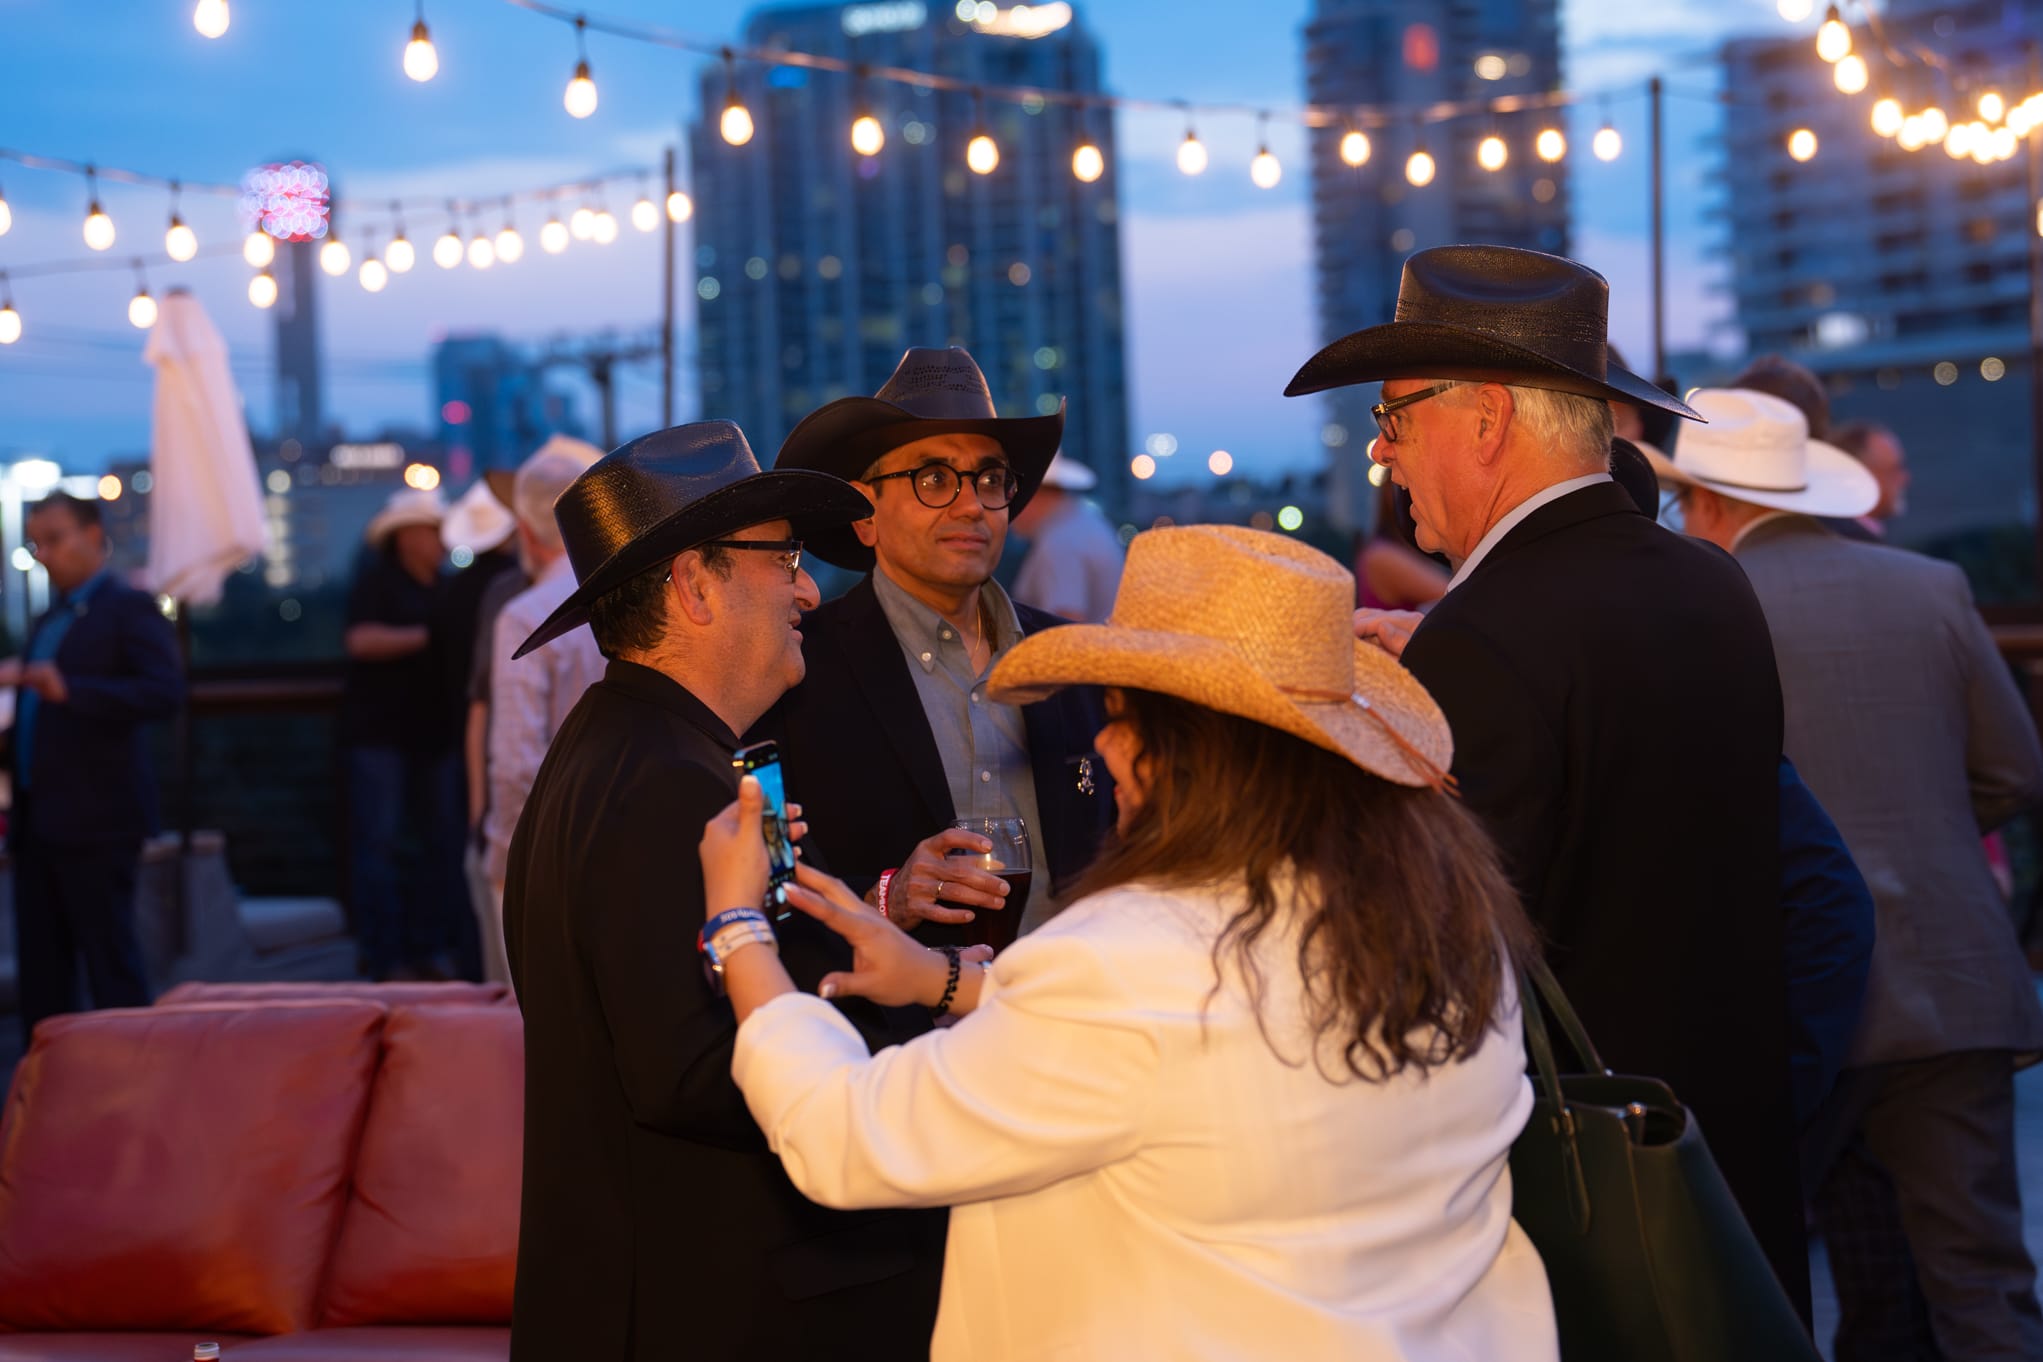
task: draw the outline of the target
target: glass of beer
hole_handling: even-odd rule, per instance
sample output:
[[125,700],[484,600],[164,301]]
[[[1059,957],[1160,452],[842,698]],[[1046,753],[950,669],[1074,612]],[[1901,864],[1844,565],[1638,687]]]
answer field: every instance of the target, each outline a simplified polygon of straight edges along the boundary
[[998,950],[1013,942],[1019,934],[1020,920],[1029,897],[1033,874],[1031,841],[1024,818],[1017,817],[965,818],[955,820],[951,826],[977,834],[992,843],[991,849],[983,854],[960,849],[948,852],[949,858],[995,874],[1011,886],[1005,907],[996,910],[974,909],[975,919],[963,927],[970,944],[988,944]]

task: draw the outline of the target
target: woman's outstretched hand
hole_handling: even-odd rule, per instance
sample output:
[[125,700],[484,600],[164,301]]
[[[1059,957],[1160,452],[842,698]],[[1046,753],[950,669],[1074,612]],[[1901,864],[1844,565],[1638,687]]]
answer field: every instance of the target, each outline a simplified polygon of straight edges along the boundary
[[[804,863],[785,891],[788,903],[843,937],[853,947],[853,969],[849,972],[832,972],[819,981],[818,992],[824,997],[861,996],[886,1007],[916,1004],[933,1007],[942,999],[950,967],[944,954],[922,946],[857,897],[843,882]],[[977,996],[977,976],[992,954],[990,947],[970,947],[962,955],[971,986],[967,1000],[966,980],[962,979],[951,1010],[963,1013]]]

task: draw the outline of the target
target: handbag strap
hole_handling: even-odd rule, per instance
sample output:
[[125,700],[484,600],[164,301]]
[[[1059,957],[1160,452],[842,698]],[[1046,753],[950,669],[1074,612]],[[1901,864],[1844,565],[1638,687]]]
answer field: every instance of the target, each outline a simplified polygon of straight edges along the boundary
[[[1550,1122],[1559,1147],[1561,1166],[1559,1170],[1577,1234],[1587,1233],[1593,1215],[1580,1148],[1578,1121],[1566,1098],[1540,1001],[1541,988],[1529,977],[1529,971],[1545,969],[1535,961],[1521,969],[1518,976],[1520,1002],[1526,1048],[1530,1053],[1544,1096],[1551,1107]],[[1536,1108],[1533,1119],[1540,1119]]]
[[[1544,1022],[1539,1003],[1552,1013],[1576,1058],[1591,1073],[1604,1076],[1610,1073],[1561,987],[1544,960],[1536,957],[1526,962],[1521,972],[1521,995],[1529,1030],[1536,1019],[1542,1033],[1541,1042],[1551,1048],[1544,1035]],[[1530,991],[1524,987],[1528,977],[1533,985]],[[1538,1002],[1530,996],[1533,992],[1537,994]]]

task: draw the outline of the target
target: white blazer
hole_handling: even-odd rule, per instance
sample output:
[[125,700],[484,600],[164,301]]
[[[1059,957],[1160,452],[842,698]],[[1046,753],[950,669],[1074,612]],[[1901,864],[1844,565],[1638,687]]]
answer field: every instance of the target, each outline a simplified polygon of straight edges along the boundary
[[1537,1252],[1512,1220],[1507,1152],[1532,1107],[1515,1007],[1471,1060],[1374,1084],[1347,1078],[1336,1054],[1315,1065],[1301,1013],[1295,938],[1273,927],[1260,946],[1267,1040],[1237,976],[1216,994],[1211,946],[1230,909],[1218,894],[1125,888],[1084,899],[998,956],[975,1011],[956,1024],[874,1057],[833,1007],[809,995],[786,995],[759,1009],[739,1028],[733,1072],[760,1126],[802,1193],[831,1208],[952,1206],[934,1362],[1132,1359],[1551,1362],[1559,1356],[1547,1281]]

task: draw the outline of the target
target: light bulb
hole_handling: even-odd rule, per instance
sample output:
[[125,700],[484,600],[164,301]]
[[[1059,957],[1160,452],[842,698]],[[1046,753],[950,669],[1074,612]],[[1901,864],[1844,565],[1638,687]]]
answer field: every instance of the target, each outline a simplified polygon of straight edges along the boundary
[[666,208],[668,218],[676,223],[688,220],[693,214],[693,204],[689,195],[684,192],[677,190],[667,195]]
[[278,296],[278,286],[274,277],[266,270],[252,277],[248,289],[248,298],[253,305],[261,309],[266,309],[274,305]]
[[444,269],[454,269],[461,263],[465,253],[463,244],[457,233],[450,229],[436,239],[433,251],[433,259],[436,265]]
[[1837,8],[1834,4],[1829,8],[1825,21],[1819,28],[1816,41],[1816,46],[1819,57],[1826,62],[1835,63],[1851,52],[1852,41],[1849,29],[1841,20]]
[[1360,167],[1368,161],[1371,151],[1371,144],[1366,134],[1359,130],[1349,130],[1342,138],[1339,145],[1339,154],[1343,162],[1352,167]]
[[568,247],[570,239],[568,229],[558,218],[550,218],[540,231],[540,242],[542,249],[549,254],[559,254]]
[[522,236],[514,226],[507,224],[497,234],[494,240],[495,255],[498,261],[507,264],[515,263],[522,258],[524,247]]
[[1431,183],[1435,176],[1437,167],[1434,158],[1424,149],[1414,150],[1408,158],[1405,168],[1405,174],[1409,183],[1416,187],[1423,187]]
[[1926,145],[1928,141],[1921,116],[1917,115],[1908,115],[1904,119],[1896,135],[1897,144],[1904,150],[1913,152]]
[[1813,11],[1813,0],[1778,0],[1777,9],[1780,16],[1785,22],[1798,23],[1805,21]]
[[1282,171],[1279,160],[1265,147],[1260,149],[1251,162],[1250,171],[1251,180],[1257,187],[1265,189],[1274,188],[1281,180]]
[[982,131],[974,135],[967,144],[966,161],[969,168],[977,174],[988,175],[998,167],[1000,156],[998,147],[989,135]]
[[358,281],[365,290],[371,293],[381,292],[387,285],[389,278],[389,272],[384,263],[371,255],[363,261],[358,271]]
[[1979,97],[1977,108],[1980,117],[1988,123],[1997,123],[2003,120],[2007,111],[2006,100],[1996,91],[1990,90]]
[[187,262],[194,258],[199,248],[194,231],[174,214],[165,235],[165,251],[174,261]]
[[493,243],[487,235],[478,231],[469,242],[466,249],[466,257],[469,264],[479,270],[486,270],[495,263],[496,257]]
[[12,221],[11,209],[3,195],[0,195],[0,236],[4,236],[10,230]]
[[1886,97],[1876,101],[1871,110],[1871,127],[1876,134],[1885,137],[1893,137],[1899,132],[1904,118],[1904,113],[1898,100],[1891,97]]
[[1856,54],[1847,54],[1836,63],[1833,69],[1833,79],[1836,87],[1841,93],[1854,94],[1864,91],[1869,81],[1869,72],[1864,58]]
[[255,269],[265,269],[273,262],[275,255],[275,241],[268,233],[258,228],[245,237],[242,252],[245,262]]
[[565,90],[563,100],[566,111],[575,118],[584,119],[592,115],[598,107],[598,91],[590,75],[590,69],[587,61],[579,61],[573,75]]
[[403,51],[402,64],[405,74],[414,81],[423,83],[432,80],[439,70],[439,64],[436,50],[429,36],[426,24],[421,18],[412,28],[410,38]]
[[22,323],[19,315],[10,302],[0,304],[0,344],[12,344],[19,340],[22,333]]
[[2025,103],[2015,106],[2007,111],[2005,125],[2015,133],[2018,138],[2026,138],[2035,126],[2035,120],[2031,115],[2029,106]]
[[606,209],[596,211],[592,225],[592,238],[598,245],[607,245],[615,242],[619,234],[619,224],[614,215]]
[[1195,176],[1203,173],[1207,168],[1209,161],[1207,150],[1193,131],[1188,131],[1176,154],[1176,161],[1179,171],[1188,176]]
[[1953,159],[1961,159],[1973,153],[1975,142],[1972,123],[1952,125],[1943,141],[1944,151]]
[[746,145],[752,138],[755,131],[753,119],[749,112],[733,92],[728,98],[720,119],[720,133],[726,143],[735,146]]
[[1613,125],[1605,123],[1592,138],[1592,150],[1597,159],[1606,162],[1614,161],[1622,152],[1622,137]]
[[329,275],[337,277],[347,272],[350,266],[352,258],[348,247],[337,238],[330,238],[320,247],[319,264],[323,271]]
[[96,251],[105,251],[114,244],[116,237],[115,226],[96,200],[90,204],[88,214],[83,225],[83,238],[88,247]]
[[1922,120],[1922,129],[1925,143],[1941,141],[1948,131],[1950,125],[1946,114],[1938,107],[1933,105],[1923,111],[1920,116]]
[[128,308],[128,319],[135,328],[145,330],[154,325],[158,315],[158,305],[145,289],[141,289],[130,301]]
[[885,142],[884,128],[877,118],[867,112],[855,118],[850,129],[851,146],[857,154],[869,157],[876,155],[883,149]]
[[1072,161],[1073,175],[1082,182],[1095,183],[1104,173],[1104,155],[1094,143],[1083,143],[1074,150]]
[[[2039,236],[2043,236],[2043,201],[2039,201],[2037,208],[2037,216],[2036,229]],[[17,336],[19,333],[19,324],[17,320],[14,329]],[[0,318],[4,318],[7,314],[0,311]]]
[[1816,154],[1818,147],[1817,137],[1813,131],[1807,128],[1796,128],[1787,139],[1787,149],[1790,156],[1798,162],[1807,162]]
[[660,217],[659,211],[650,199],[642,195],[633,205],[630,211],[630,220],[635,229],[641,232],[651,232],[659,225]]
[[587,241],[593,237],[595,228],[595,212],[584,204],[573,212],[569,220],[569,224],[572,236],[577,240]]
[[385,253],[385,259],[388,271],[395,274],[409,273],[415,263],[415,250],[413,246],[403,234],[399,233],[389,243]]
[[1559,128],[1550,127],[1542,130],[1537,136],[1535,142],[1535,153],[1544,161],[1550,163],[1558,162],[1565,156],[1567,144],[1565,136]]
[[231,18],[227,0],[198,0],[193,12],[194,28],[206,39],[217,39],[224,35],[230,26]]
[[1492,135],[1484,137],[1479,143],[1477,150],[1477,162],[1484,170],[1493,172],[1502,168],[1508,162],[1508,146],[1500,136]]
[[[1995,159],[2004,161],[2013,158],[2018,148],[2019,140],[2013,130],[2004,126],[1992,130],[1987,134]],[[1975,124],[1975,137],[1978,130]]]

